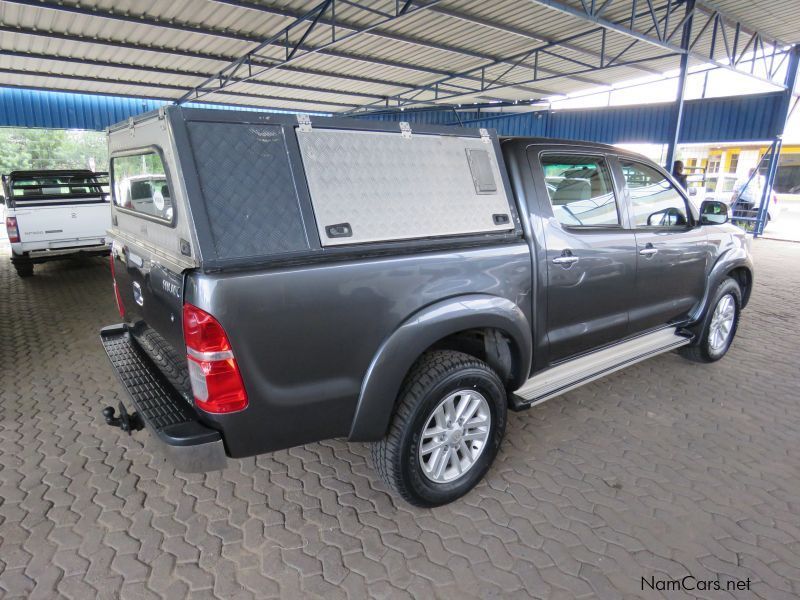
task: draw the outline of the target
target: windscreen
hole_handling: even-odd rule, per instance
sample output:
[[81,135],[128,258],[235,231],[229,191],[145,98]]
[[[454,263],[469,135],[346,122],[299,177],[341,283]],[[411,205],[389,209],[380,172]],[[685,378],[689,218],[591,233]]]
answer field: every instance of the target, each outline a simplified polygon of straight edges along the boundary
[[11,178],[9,187],[10,194],[16,206],[33,206],[37,205],[94,203],[107,201],[108,182],[106,174],[86,172],[74,173],[67,172],[61,173],[22,173],[16,174]]

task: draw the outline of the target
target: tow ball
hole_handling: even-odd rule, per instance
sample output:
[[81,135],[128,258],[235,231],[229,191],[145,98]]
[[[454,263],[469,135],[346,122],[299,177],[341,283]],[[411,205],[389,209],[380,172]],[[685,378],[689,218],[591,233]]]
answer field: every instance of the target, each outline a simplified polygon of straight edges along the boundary
[[122,402],[119,402],[119,409],[120,413],[119,417],[115,416],[115,409],[109,405],[101,411],[107,424],[114,427],[117,427],[131,435],[133,431],[138,431],[144,428],[144,423],[141,417],[137,412],[131,413],[127,412]]

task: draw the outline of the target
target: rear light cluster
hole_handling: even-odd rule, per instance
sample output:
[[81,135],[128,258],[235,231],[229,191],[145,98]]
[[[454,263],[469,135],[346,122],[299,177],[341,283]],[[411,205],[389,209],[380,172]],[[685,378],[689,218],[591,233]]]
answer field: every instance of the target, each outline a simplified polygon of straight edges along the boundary
[[6,217],[6,226],[8,238],[11,243],[18,243],[21,241],[20,239],[18,227],[16,217]]
[[113,248],[109,255],[110,259],[110,267],[114,292],[117,306],[120,317],[124,319],[125,317],[125,312],[124,307],[119,291],[117,284],[115,273],[115,261]]
[[208,413],[229,413],[245,409],[248,405],[247,396],[235,357],[224,329],[214,317],[202,310],[190,304],[183,304],[183,326],[191,385],[197,406]]

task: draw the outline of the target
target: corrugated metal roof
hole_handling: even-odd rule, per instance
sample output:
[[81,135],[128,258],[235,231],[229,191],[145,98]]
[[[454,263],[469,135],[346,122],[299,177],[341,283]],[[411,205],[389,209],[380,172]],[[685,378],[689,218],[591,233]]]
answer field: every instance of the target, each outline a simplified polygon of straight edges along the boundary
[[[403,17],[386,20],[400,5],[394,0],[336,2],[336,43],[332,40],[331,14],[326,12],[304,40],[302,50],[286,66],[270,67],[285,59],[287,50],[278,39],[260,51],[254,61],[252,81],[238,83],[207,98],[217,102],[287,109],[344,112],[360,106],[383,107],[387,97],[422,102],[470,103],[491,100],[524,100],[571,92],[675,68],[679,59],[654,43],[632,43],[634,38],[614,30],[601,31],[593,22],[568,14],[582,8],[581,0],[417,0]],[[181,96],[318,5],[320,0],[37,0],[5,0],[0,3],[0,84],[173,99]],[[797,39],[800,19],[792,1],[713,0],[711,4],[776,38]],[[680,23],[682,0],[653,0],[654,12],[663,25],[669,8],[673,30]],[[607,4],[602,18],[624,22],[633,0],[617,0]],[[652,37],[653,19],[640,2],[634,29]],[[697,52],[707,52],[711,44],[709,32],[696,41]],[[302,24],[289,35],[297,41],[307,26]],[[616,66],[607,67],[609,59],[620,56]],[[670,37],[673,44],[681,35],[674,33]],[[349,35],[371,25],[371,30]]]

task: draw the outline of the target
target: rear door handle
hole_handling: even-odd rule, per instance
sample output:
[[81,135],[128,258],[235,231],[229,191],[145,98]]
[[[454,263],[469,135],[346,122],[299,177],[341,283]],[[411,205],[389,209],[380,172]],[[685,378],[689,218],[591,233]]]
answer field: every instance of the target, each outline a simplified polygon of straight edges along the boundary
[[647,248],[645,248],[639,251],[639,254],[646,257],[651,257],[657,254],[658,253],[658,249],[651,247]]
[[563,255],[553,259],[552,263],[560,265],[569,266],[579,261],[579,257],[571,255]]

